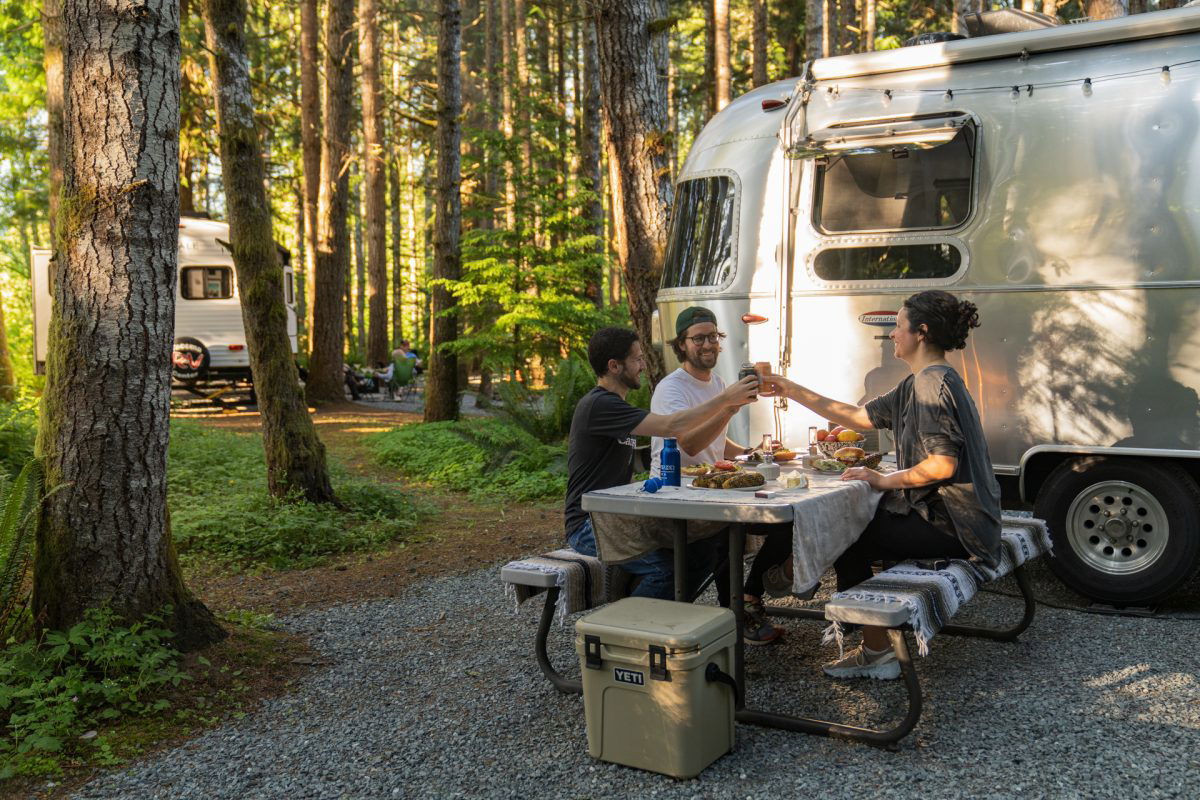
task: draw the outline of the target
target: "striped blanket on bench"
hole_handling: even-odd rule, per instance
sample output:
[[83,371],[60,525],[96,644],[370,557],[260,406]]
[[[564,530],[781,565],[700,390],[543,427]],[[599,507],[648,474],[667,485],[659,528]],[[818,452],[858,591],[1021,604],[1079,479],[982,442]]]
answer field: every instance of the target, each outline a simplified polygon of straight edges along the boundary
[[[930,641],[978,591],[982,585],[1008,575],[1025,563],[1052,550],[1052,542],[1043,520],[1005,515],[1002,519],[1002,552],[1000,564],[995,568],[987,567],[975,558],[951,560],[941,569],[929,569],[912,562],[904,562],[882,572],[847,591],[834,593],[825,608],[826,617],[833,622],[825,631],[825,642],[835,642],[841,647],[843,630],[842,622],[865,622],[853,614],[852,607],[868,603],[884,606],[902,604],[907,611],[907,622],[914,634],[920,655],[927,655]],[[840,607],[838,601],[851,601]]]
[[501,569],[501,578],[505,584],[505,593],[518,607],[528,599],[553,587],[560,589],[556,603],[555,616],[561,625],[568,615],[597,607],[625,596],[629,582],[629,575],[617,566],[605,566],[598,558],[581,554],[567,547],[541,555],[510,562]]

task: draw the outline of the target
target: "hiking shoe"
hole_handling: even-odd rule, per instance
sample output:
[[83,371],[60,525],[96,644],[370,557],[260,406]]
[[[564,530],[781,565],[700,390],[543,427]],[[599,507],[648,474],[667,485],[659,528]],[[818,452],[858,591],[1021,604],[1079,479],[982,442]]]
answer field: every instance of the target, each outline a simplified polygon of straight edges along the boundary
[[768,621],[761,601],[745,601],[743,607],[743,639],[745,644],[757,646],[771,644],[777,641],[782,636],[782,632]]
[[901,668],[894,651],[889,649],[880,653],[870,651],[864,646],[860,645],[847,653],[840,659],[823,666],[824,673],[835,678],[870,678],[880,680],[894,680],[901,676]]

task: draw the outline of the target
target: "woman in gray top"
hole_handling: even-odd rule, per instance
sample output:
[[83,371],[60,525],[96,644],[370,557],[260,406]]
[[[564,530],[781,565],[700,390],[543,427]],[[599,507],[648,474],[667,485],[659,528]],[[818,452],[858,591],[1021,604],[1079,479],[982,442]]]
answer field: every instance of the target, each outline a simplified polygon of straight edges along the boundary
[[[964,558],[973,555],[994,566],[1000,554],[1000,490],[993,472],[977,410],[958,372],[945,361],[945,352],[963,348],[970,329],[980,326],[976,306],[942,291],[924,291],[906,299],[891,334],[896,357],[906,362],[913,373],[889,392],[861,406],[834,401],[779,376],[768,376],[761,395],[781,394],[838,423],[856,429],[892,429],[896,441],[898,470],[887,474],[863,467],[848,468],[842,480],[863,480],[885,492],[874,518],[860,537],[835,563],[838,591],[847,590],[870,577],[872,561],[917,558]],[[823,669],[833,677],[899,678],[900,666],[888,643],[885,628],[864,628],[863,645]]]

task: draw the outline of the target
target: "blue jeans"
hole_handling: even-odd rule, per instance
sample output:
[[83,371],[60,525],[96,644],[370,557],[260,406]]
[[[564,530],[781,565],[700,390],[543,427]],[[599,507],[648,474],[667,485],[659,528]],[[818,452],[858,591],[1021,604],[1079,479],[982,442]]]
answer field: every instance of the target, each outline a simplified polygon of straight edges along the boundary
[[[675,599],[674,584],[674,557],[672,549],[660,549],[619,565],[625,571],[642,579],[630,595],[637,597],[647,597],[670,600]],[[723,536],[713,536],[706,539],[690,542],[687,551],[689,586],[693,592],[713,571],[722,556]],[[590,517],[567,537],[570,547],[577,552],[594,557],[598,555],[593,528]],[[718,589],[723,598],[723,604],[727,605],[727,591],[721,591],[725,575],[718,575]]]

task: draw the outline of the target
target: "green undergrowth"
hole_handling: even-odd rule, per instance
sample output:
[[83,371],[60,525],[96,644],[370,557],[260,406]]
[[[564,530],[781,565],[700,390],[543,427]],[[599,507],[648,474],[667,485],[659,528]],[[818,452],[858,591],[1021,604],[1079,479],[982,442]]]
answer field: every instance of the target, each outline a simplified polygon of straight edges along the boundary
[[182,558],[211,557],[248,567],[301,568],[318,564],[330,556],[360,550],[371,550],[404,538],[413,532],[421,512],[412,499],[399,489],[348,474],[336,464],[331,464],[335,490],[344,508],[295,500],[280,501],[268,496],[261,434],[238,433],[206,427],[196,422],[173,420],[168,467],[169,493],[172,533]]
[[19,642],[11,638],[0,653],[0,780],[19,775],[58,774],[63,755],[81,751],[100,764],[115,761],[108,741],[94,729],[124,717],[147,716],[163,712],[171,703],[161,695],[168,687],[176,687],[188,677],[179,667],[180,654],[170,645],[171,633],[162,627],[163,619],[157,615],[125,628],[108,609],[90,609],[83,620],[66,631],[49,631],[39,638]]
[[452,422],[416,423],[375,434],[368,439],[368,446],[380,463],[395,469],[409,478],[437,488],[466,492],[474,499],[520,501],[563,496],[567,490],[566,447],[562,444],[545,444],[530,433],[511,423],[489,418],[472,418]]

